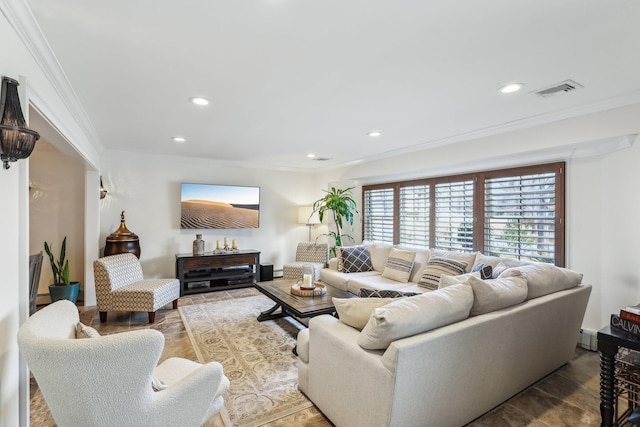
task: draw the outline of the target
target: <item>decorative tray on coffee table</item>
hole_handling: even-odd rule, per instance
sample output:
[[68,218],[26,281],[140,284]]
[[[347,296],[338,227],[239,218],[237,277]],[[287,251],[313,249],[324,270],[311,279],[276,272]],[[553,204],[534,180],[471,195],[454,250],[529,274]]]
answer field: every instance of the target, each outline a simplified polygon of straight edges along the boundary
[[327,290],[324,284],[318,281],[314,282],[314,287],[303,287],[301,282],[294,283],[291,287],[291,293],[295,295],[302,296],[320,296],[326,294]]

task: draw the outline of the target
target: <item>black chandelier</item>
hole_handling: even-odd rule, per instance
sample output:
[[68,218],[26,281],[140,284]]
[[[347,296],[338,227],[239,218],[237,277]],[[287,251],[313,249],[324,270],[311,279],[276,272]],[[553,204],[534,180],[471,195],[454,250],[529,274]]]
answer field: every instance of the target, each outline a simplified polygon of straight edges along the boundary
[[15,80],[8,77],[2,77],[2,83],[0,105],[0,159],[3,163],[4,170],[10,168],[9,162],[12,162],[29,157],[33,150],[36,142],[40,136],[38,132],[28,129],[23,116],[20,104],[17,87],[20,84]]

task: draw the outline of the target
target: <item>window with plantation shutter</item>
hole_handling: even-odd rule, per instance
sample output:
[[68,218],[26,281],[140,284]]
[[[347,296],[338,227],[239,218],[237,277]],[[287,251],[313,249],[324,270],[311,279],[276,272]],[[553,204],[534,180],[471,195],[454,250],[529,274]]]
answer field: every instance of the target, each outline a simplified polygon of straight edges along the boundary
[[555,173],[538,174],[493,178],[485,180],[485,213],[484,228],[486,253],[490,255],[511,257],[520,259],[544,262],[555,262],[556,182]]
[[430,185],[413,185],[409,186],[401,186],[399,192],[399,243],[408,245],[429,247],[430,221]]
[[377,189],[363,190],[363,197],[364,202],[363,213],[363,235],[365,240],[393,243],[394,227],[394,188],[381,188]]
[[480,251],[489,255],[552,263],[564,267],[565,249],[565,236],[564,207],[565,197],[564,162],[554,163],[472,173],[461,175],[420,179],[409,181],[363,186],[363,235],[365,239],[462,252]]
[[453,251],[473,251],[474,193],[473,180],[465,180],[465,181],[438,183],[435,187],[435,248]]

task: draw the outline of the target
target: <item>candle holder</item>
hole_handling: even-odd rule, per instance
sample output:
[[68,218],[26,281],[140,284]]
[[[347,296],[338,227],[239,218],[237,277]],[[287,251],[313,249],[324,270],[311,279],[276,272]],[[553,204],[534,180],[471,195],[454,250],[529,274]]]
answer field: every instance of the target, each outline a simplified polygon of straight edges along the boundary
[[227,245],[226,245],[221,248],[217,248],[211,252],[213,253],[211,254],[224,254],[235,253],[239,253],[239,251],[238,249],[234,249],[232,248]]

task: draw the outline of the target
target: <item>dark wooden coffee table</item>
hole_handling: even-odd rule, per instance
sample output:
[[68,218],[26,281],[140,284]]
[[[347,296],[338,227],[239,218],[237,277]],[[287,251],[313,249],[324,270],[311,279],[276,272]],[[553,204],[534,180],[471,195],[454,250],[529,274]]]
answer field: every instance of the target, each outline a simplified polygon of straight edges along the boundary
[[[259,282],[254,285],[258,290],[276,303],[272,308],[263,312],[258,316],[257,320],[260,321],[270,320],[287,316],[292,316],[300,318],[307,318],[325,314],[333,314],[335,310],[332,300],[333,297],[340,298],[352,298],[356,295],[326,285],[327,291],[325,295],[308,297],[293,295],[290,291],[292,285],[296,282],[292,280],[275,280],[277,281]],[[276,312],[279,308],[280,312]]]

